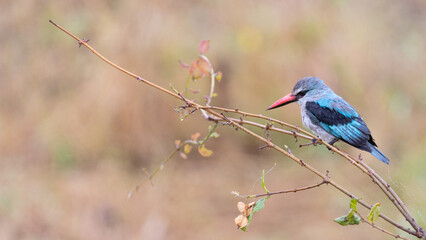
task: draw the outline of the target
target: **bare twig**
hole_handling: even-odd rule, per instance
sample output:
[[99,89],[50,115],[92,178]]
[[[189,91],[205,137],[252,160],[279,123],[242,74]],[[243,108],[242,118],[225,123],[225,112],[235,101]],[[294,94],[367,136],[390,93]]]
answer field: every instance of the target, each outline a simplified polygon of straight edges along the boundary
[[361,218],[364,223],[366,223],[376,229],[380,231],[393,237],[399,239],[408,240],[410,240],[406,238],[399,235],[400,234],[395,234],[384,229],[371,222],[370,222],[363,217],[359,212],[356,212],[357,215]]
[[232,192],[239,197],[246,198],[257,198],[266,196],[270,196],[280,194],[290,193],[294,193],[298,192],[312,189],[328,183],[328,181],[324,180],[322,182],[308,186],[304,187],[291,189],[289,190],[285,190],[274,192],[270,192],[262,194],[252,195],[241,195],[235,192]]

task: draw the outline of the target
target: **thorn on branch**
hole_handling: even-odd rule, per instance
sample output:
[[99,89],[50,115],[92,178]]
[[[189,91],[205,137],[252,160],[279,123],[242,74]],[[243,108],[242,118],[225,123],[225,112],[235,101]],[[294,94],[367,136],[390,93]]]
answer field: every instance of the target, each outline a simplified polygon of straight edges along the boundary
[[177,93],[179,97],[181,97],[182,100],[186,103],[186,107],[190,107],[191,105],[186,99],[184,96],[179,93]]
[[154,185],[152,181],[152,176],[144,167],[142,170],[146,176],[150,183],[153,188],[154,186]]
[[141,82],[146,82],[146,80],[145,80],[139,76],[138,75],[136,79]]
[[326,175],[327,179],[323,179],[323,181],[326,185],[327,184],[331,181],[328,180],[330,179],[329,174],[330,173],[329,170],[326,170]]
[[[220,113],[223,118],[227,123],[221,123],[224,125],[232,125],[232,127],[235,123],[230,119],[225,116],[223,112],[221,113]],[[238,127],[235,127],[235,130],[238,131]]]
[[303,167],[307,165],[306,164],[303,160],[300,160],[301,167],[302,165]]
[[292,152],[287,145],[284,145],[285,148],[290,155],[294,156]]
[[264,131],[266,134],[267,140],[270,141],[270,130],[273,125],[271,123],[267,123],[265,127],[265,131]]
[[300,148],[303,147],[312,145],[314,146],[316,146],[321,143],[316,139],[314,138],[313,137],[312,142],[304,144],[300,144],[299,146]]
[[266,148],[270,149],[272,146],[269,144],[267,144],[263,146],[257,148],[257,150],[262,150]]
[[194,108],[189,114],[191,114],[198,110],[198,108]]
[[86,40],[85,38],[81,38],[83,39],[80,41],[78,41],[79,48],[83,45],[83,41],[85,43],[87,43],[91,40],[89,39]]
[[232,124],[233,122],[225,116],[223,112],[220,113],[220,114],[224,119],[226,121]]
[[293,130],[291,130],[291,134],[292,132],[294,139],[295,137],[295,142],[299,142],[298,141],[297,133]]

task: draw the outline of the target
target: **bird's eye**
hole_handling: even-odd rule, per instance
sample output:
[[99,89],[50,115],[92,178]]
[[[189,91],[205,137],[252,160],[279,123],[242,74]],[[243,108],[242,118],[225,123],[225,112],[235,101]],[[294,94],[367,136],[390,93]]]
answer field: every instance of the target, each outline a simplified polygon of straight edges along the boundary
[[305,95],[308,91],[309,90],[306,90],[298,92],[296,96],[299,98],[304,97],[302,96],[306,96]]

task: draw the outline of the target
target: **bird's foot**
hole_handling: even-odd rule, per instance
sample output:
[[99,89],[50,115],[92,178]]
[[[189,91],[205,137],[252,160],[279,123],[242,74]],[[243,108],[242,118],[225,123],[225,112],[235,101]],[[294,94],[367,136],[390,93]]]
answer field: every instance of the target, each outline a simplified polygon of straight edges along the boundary
[[[336,148],[337,150],[341,150],[332,144],[334,144],[334,143],[338,141],[338,139],[333,139],[333,140],[329,142],[329,144]],[[335,151],[332,149],[328,147],[326,148],[334,153]]]

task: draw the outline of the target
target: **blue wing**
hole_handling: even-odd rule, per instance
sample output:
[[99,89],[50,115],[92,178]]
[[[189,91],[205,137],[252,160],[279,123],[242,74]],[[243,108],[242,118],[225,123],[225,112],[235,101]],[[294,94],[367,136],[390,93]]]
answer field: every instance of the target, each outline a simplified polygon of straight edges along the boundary
[[322,98],[316,101],[306,102],[306,109],[311,120],[319,125],[325,130],[337,138],[342,140],[355,147],[369,151],[370,149],[367,145],[367,141],[376,146],[370,132],[365,123],[353,107],[340,97],[336,95],[331,98]]

